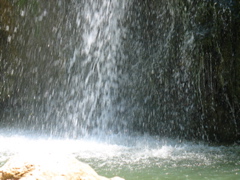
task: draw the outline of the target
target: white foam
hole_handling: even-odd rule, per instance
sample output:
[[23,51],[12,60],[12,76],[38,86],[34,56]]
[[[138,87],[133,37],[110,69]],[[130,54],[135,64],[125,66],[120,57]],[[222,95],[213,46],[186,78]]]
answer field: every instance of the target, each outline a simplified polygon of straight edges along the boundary
[[[46,153],[51,153],[63,155],[73,155],[82,160],[94,162],[104,165],[114,167],[114,165],[141,165],[141,167],[150,165],[165,166],[185,166],[208,165],[224,161],[227,157],[229,160],[229,154],[233,154],[231,158],[236,158],[232,152],[233,150],[225,147],[215,147],[202,144],[196,144],[189,142],[180,143],[176,140],[166,139],[160,139],[159,137],[143,136],[129,136],[109,135],[104,137],[102,136],[94,136],[77,139],[63,139],[44,137],[31,136],[22,134],[23,135],[6,135],[0,135],[0,161],[3,162],[11,155],[19,153],[25,153],[38,155]],[[235,152],[240,152],[240,147],[233,147]]]

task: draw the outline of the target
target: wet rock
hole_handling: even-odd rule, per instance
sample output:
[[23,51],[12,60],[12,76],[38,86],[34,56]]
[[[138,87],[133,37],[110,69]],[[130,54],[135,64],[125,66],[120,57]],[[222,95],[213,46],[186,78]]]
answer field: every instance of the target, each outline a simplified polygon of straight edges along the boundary
[[10,158],[0,170],[0,180],[125,180],[119,177],[107,178],[99,175],[88,165],[82,162],[81,162],[74,158],[69,156],[61,156],[52,154],[36,155],[29,155],[18,155],[14,157]]

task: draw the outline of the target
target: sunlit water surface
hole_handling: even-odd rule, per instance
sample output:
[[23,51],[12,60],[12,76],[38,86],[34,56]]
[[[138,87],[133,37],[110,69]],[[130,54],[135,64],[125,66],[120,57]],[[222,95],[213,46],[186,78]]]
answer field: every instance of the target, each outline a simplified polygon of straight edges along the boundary
[[43,136],[39,136],[29,133],[11,133],[5,129],[0,131],[0,167],[7,161],[7,159],[15,154],[25,152],[34,153],[40,156],[42,152],[57,153],[61,156],[68,155],[73,155],[78,159],[89,164],[101,175],[109,177],[117,175],[123,177],[127,180],[149,180],[172,179],[240,179],[240,147],[236,145],[227,147],[223,146],[212,146],[201,143],[185,142],[181,142],[178,140],[167,139],[145,135],[146,136],[105,135],[84,137],[76,139],[56,138]]

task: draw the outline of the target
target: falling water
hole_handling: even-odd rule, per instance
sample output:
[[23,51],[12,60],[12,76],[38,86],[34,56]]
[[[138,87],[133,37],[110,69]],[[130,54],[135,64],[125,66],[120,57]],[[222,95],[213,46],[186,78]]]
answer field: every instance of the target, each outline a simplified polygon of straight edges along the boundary
[[[9,128],[17,127],[21,129],[37,131],[54,135],[73,137],[95,133],[147,133],[186,139],[195,139],[236,142],[239,136],[238,107],[238,79],[239,75],[236,63],[238,59],[234,55],[237,45],[230,49],[232,55],[225,49],[231,46],[226,46],[220,41],[223,37],[227,42],[237,34],[234,30],[230,30],[236,20],[232,16],[236,13],[232,2],[226,3],[220,3],[204,1],[196,4],[191,1],[134,2],[130,1],[105,0],[91,1],[84,0],[73,2],[66,1],[50,2],[36,1],[29,3],[25,0],[15,0],[8,10],[13,20],[7,22],[3,28],[7,46],[3,47],[1,73],[2,77],[1,90],[2,123]],[[212,27],[206,19],[210,19],[213,23]],[[205,7],[210,10],[205,12]],[[9,17],[5,15],[3,19]]]
[[124,38],[125,30],[123,22],[127,8],[127,1],[85,1],[77,4],[76,3],[74,12],[78,12],[75,20],[76,36],[70,39],[70,44],[74,42],[75,43],[72,56],[66,66],[67,77],[67,87],[64,88],[63,97],[64,105],[63,110],[65,112],[56,118],[61,119],[61,124],[57,123],[58,131],[64,129],[73,128],[74,133],[81,132],[86,134],[92,130],[110,130],[114,123],[116,130],[118,123],[119,127],[123,122],[116,123],[116,104],[118,100],[118,93],[120,77],[119,67],[124,56],[122,49],[122,39]]
[[[119,131],[126,123],[123,121],[118,121],[117,114],[123,105],[119,96],[120,85],[121,81],[124,77],[120,69],[123,64],[125,56],[123,52],[123,45],[122,41],[125,37],[125,33],[126,29],[124,25],[127,10],[130,3],[126,1],[85,1],[68,3],[63,1],[56,3],[49,2],[45,4],[41,2],[23,6],[20,10],[20,18],[18,19],[22,24],[18,31],[21,35],[17,39],[17,43],[19,43],[24,47],[19,47],[18,68],[14,69],[15,73],[19,73],[21,78],[16,84],[18,99],[13,100],[16,108],[19,104],[18,112],[13,112],[19,117],[17,121],[14,120],[14,124],[28,130],[35,130],[47,132],[53,135],[76,136],[80,134],[87,134],[93,131]],[[58,19],[48,19],[49,16],[59,16]],[[7,119],[7,125],[12,119],[11,114]],[[31,13],[35,13],[35,19],[29,17]],[[38,9],[37,12],[32,12],[36,5]]]
[[[222,31],[226,39],[233,38],[238,31],[227,31],[238,21],[231,18],[235,11],[231,2],[204,1],[172,0],[167,1],[107,0],[50,1],[46,0],[14,0],[10,3],[6,0],[2,0],[4,9],[0,19],[0,34],[3,38],[0,42],[0,76],[0,166],[12,155],[23,152],[34,153],[40,156],[43,151],[65,155],[70,154],[94,167],[99,174],[109,176],[118,175],[130,180],[163,179],[239,179],[240,173],[239,146],[235,144],[231,146],[218,146],[204,143],[198,140],[218,140],[222,137],[226,143],[231,137],[236,143],[239,131],[237,96],[231,96],[238,90],[228,92],[228,87],[237,87],[238,77],[235,49],[230,56],[220,40]],[[235,79],[229,80],[222,75],[230,75],[233,70]],[[235,43],[231,48],[238,47]],[[209,25],[208,20],[214,23]],[[196,140],[191,142],[185,139]]]

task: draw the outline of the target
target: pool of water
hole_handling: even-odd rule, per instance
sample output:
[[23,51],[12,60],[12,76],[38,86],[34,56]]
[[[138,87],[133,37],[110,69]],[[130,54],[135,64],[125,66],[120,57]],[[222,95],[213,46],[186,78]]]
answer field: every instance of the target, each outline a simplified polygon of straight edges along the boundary
[[23,152],[35,153],[39,155],[44,152],[59,153],[63,156],[69,154],[73,155],[78,159],[89,164],[100,174],[108,177],[117,176],[123,177],[127,180],[140,180],[185,179],[212,179],[217,180],[222,179],[235,180],[240,179],[240,146],[236,145],[228,146],[214,146],[202,143],[187,142],[183,142],[176,140],[150,136],[146,135],[142,136],[110,135],[89,136],[75,139],[59,138],[55,138],[47,136],[39,136],[35,134],[27,133],[15,133],[8,131],[0,130],[0,167],[7,161],[7,159],[15,154]]

